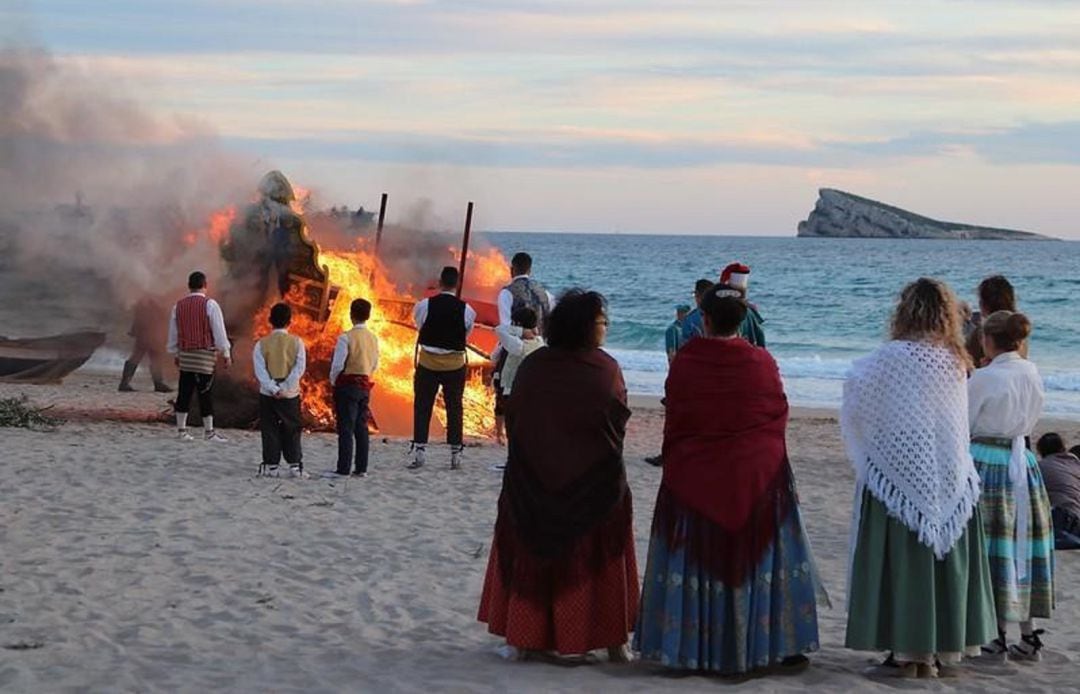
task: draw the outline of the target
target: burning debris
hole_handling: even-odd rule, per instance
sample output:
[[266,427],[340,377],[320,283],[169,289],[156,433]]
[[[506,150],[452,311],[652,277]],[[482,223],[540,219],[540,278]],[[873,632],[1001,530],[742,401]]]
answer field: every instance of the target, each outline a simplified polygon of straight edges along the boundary
[[[349,308],[353,299],[366,297],[376,307],[368,325],[380,340],[380,363],[370,407],[379,432],[406,436],[411,431],[414,364],[417,334],[411,320],[415,302],[432,293],[427,286],[394,275],[376,257],[373,237],[355,236],[352,249],[326,249],[308,235],[305,210],[290,182],[278,171],[267,174],[259,185],[259,199],[236,217],[220,247],[227,268],[218,293],[237,358],[249,356],[253,342],[269,332],[269,308],[278,301],[289,303],[295,313],[289,331],[303,338],[307,352],[307,370],[302,381],[304,414],[308,427],[329,430],[334,422],[329,368],[337,336],[351,327]],[[473,436],[487,436],[493,428],[493,395],[483,383],[483,373],[491,367],[488,357],[495,343],[493,328],[498,321],[494,301],[497,291],[508,279],[508,264],[495,249],[467,257],[474,279],[463,296],[477,309],[479,317],[470,345],[469,378],[465,395],[465,432]],[[220,426],[250,426],[257,416],[257,390],[248,364],[238,362],[232,371],[221,374],[216,421]],[[425,261],[432,275],[441,266],[460,260],[460,252],[444,243]],[[436,415],[443,424],[446,414],[440,405]]]

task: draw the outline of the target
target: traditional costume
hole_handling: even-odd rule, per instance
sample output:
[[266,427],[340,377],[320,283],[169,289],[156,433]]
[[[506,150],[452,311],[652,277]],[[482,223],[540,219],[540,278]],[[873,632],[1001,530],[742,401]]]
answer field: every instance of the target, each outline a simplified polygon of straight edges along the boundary
[[366,475],[369,456],[369,432],[368,428],[370,393],[374,386],[373,376],[378,365],[379,352],[378,339],[366,326],[366,322],[360,322],[338,338],[331,363],[330,380],[332,384],[338,439],[337,475],[348,475],[351,471],[358,475]]
[[505,637],[508,645],[524,650],[554,651],[563,654],[583,654],[594,649],[619,647],[627,642],[638,608],[639,588],[632,529],[632,504],[622,456],[626,422],[630,416],[622,374],[615,360],[601,350],[571,351],[546,347],[535,352],[519,367],[507,407],[508,456],[495,529],[478,615],[492,633]]
[[301,438],[302,430],[300,390],[300,380],[306,368],[306,349],[302,340],[284,329],[276,329],[256,343],[253,353],[253,367],[260,389],[259,405],[262,448],[262,472],[275,475],[283,455],[294,477],[303,475]]
[[768,352],[738,338],[694,340],[680,350],[672,364],[665,387],[666,413],[663,449],[663,480],[657,496],[635,646],[643,658],[674,668],[728,674],[745,673],[818,649],[815,570],[801,520],[785,440],[788,406],[777,366]]
[[1041,379],[1034,364],[1013,351],[996,356],[987,366],[976,370],[968,382],[971,452],[982,481],[981,505],[1000,631],[999,640],[990,646],[1001,653],[1005,650],[1004,623],[1019,621],[1024,629],[1033,617],[1049,617],[1053,606],[1053,530],[1049,500],[1035,456],[1025,446],[1025,437],[1031,433],[1041,414],[1044,396]]
[[963,653],[973,654],[995,634],[994,604],[979,504],[980,480],[968,450],[967,397],[964,368],[958,358],[944,346],[894,339],[854,364],[844,387],[840,429],[856,475],[846,646],[855,650],[893,650],[896,660],[933,667],[936,659],[946,664],[958,662]]
[[191,293],[175,304],[170,315],[167,351],[176,355],[180,373],[175,409],[179,437],[186,440],[191,438],[185,429],[192,395],[197,392],[200,412],[203,422],[206,439],[211,440],[225,440],[213,430],[213,395],[214,377],[218,353],[226,360],[230,359],[230,344],[227,336],[221,309],[216,301],[208,298],[202,289]]
[[451,448],[451,468],[456,469],[460,467],[463,450],[463,398],[466,381],[467,351],[467,339],[476,319],[476,311],[465,302],[455,296],[453,291],[447,290],[419,302],[414,309],[414,321],[419,330],[414,382],[414,407],[412,448],[414,457],[410,467],[416,469],[424,464],[430,424],[436,397],[441,387],[446,411],[446,439]]
[[[761,347],[766,347],[766,342],[763,324],[764,320],[756,306],[747,302],[747,314],[739,328],[738,334],[752,344]],[[725,267],[720,274],[719,283],[728,285],[741,291],[744,297],[747,296],[750,271],[750,267],[742,263],[734,262]]]

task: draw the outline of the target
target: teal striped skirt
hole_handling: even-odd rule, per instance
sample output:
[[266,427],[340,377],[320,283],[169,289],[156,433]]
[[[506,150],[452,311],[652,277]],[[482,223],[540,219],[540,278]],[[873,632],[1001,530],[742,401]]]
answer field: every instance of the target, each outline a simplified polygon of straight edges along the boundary
[[1016,503],[1009,475],[1010,448],[972,442],[971,452],[982,481],[981,508],[998,620],[1010,622],[1021,622],[1035,617],[1049,618],[1053,607],[1053,561],[1054,539],[1049,498],[1035,456],[1027,450],[1027,481],[1030,499],[1030,518],[1028,522],[1028,555],[1019,559],[1027,563],[1027,575],[1019,580],[1016,568]]
[[[702,564],[692,559],[685,546],[670,547],[665,532],[653,527],[642,591],[640,616],[634,638],[634,647],[645,661],[653,661],[672,669],[701,671],[725,675],[745,673],[781,662],[786,657],[818,651],[817,594],[810,548],[806,540],[797,503],[784,518],[779,518],[775,539],[742,585],[727,585]],[[687,519],[681,529],[685,536],[694,536],[690,525],[696,521]]]

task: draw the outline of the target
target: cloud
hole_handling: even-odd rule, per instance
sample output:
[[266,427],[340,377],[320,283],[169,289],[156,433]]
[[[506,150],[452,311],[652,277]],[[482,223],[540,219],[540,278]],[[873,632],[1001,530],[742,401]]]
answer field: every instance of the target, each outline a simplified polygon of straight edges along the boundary
[[642,169],[687,168],[739,164],[835,169],[854,168],[922,158],[969,156],[997,164],[1055,164],[1080,165],[1080,121],[1053,123],[1029,123],[1003,129],[961,132],[926,131],[879,139],[859,138],[813,140],[791,133],[766,131],[735,132],[711,137],[674,137],[647,131],[568,128],[543,132],[493,131],[454,135],[422,135],[406,132],[340,132],[335,135],[307,138],[228,137],[226,142],[240,149],[292,160],[303,158],[395,163],[520,168],[593,168],[618,167]]

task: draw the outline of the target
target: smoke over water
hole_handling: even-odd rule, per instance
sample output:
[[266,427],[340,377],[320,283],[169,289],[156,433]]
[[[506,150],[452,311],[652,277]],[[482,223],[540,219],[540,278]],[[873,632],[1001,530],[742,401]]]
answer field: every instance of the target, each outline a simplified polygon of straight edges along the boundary
[[213,211],[244,196],[251,188],[251,173],[217,146],[209,130],[190,119],[158,117],[111,86],[105,77],[56,60],[41,50],[2,49],[0,55],[0,287],[5,298],[0,334],[40,333],[83,326],[116,327],[127,318],[125,310],[147,291],[170,296],[182,290],[189,270],[202,267],[212,276],[219,273],[220,258],[212,243],[184,243],[184,236],[204,225]]

